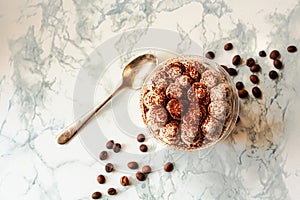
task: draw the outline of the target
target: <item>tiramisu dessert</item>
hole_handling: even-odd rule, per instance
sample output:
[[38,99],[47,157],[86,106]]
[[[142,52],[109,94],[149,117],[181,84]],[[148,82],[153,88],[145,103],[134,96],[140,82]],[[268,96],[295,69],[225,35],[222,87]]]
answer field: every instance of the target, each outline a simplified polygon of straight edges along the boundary
[[230,78],[223,69],[202,58],[195,56],[184,56],[170,59],[160,64],[155,72],[148,77],[141,93],[140,105],[142,110],[142,115],[144,122],[154,137],[166,144],[180,149],[189,150],[201,149],[207,147],[225,137],[230,132],[237,117],[238,108],[237,105],[237,96]]

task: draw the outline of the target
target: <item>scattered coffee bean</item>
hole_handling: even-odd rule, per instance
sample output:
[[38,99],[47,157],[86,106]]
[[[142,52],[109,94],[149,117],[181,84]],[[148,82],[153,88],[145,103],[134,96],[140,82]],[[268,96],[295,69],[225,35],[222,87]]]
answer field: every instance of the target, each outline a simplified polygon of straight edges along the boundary
[[145,140],[145,135],[143,134],[139,134],[137,137],[137,141],[140,142],[144,142]]
[[116,153],[120,152],[121,148],[121,144],[117,143],[116,142],[113,146],[113,151]]
[[250,76],[250,81],[255,84],[258,84],[259,82],[259,78],[255,75],[254,74]]
[[210,59],[214,59],[215,57],[215,56],[214,52],[210,51],[208,51],[205,55],[206,58]]
[[269,56],[270,58],[274,60],[278,58],[280,55],[279,51],[278,50],[275,50],[271,51],[271,52]]
[[114,169],[114,168],[113,164],[109,163],[107,163],[105,167],[106,172],[109,173],[113,171]]
[[117,190],[114,188],[109,188],[107,193],[110,195],[116,195],[117,194]]
[[99,192],[94,192],[92,195],[92,199],[100,199],[102,196],[103,195]]
[[254,65],[250,67],[250,71],[253,72],[259,72],[261,68],[259,64],[254,64]]
[[127,176],[122,176],[120,180],[120,184],[123,186],[128,186],[129,184],[129,180]]
[[293,53],[297,51],[297,50],[296,46],[292,45],[291,45],[287,47],[287,51],[291,53]]
[[132,161],[127,164],[128,168],[133,169],[137,169],[139,166],[137,162]]
[[137,180],[142,181],[144,181],[146,179],[146,175],[145,174],[141,172],[137,172],[136,175]]
[[151,173],[152,170],[150,166],[148,165],[146,165],[142,167],[142,171],[144,174],[148,174]]
[[221,66],[226,72],[228,69],[228,67],[224,65],[221,65]]
[[106,180],[104,176],[103,175],[99,175],[97,178],[98,183],[100,184],[104,184]]
[[277,79],[278,78],[278,74],[275,70],[271,70],[269,73],[270,80],[271,79]]
[[259,56],[262,57],[266,57],[267,54],[266,53],[264,50],[260,50],[262,51],[259,51]]
[[100,160],[106,160],[108,156],[108,155],[107,151],[102,151],[99,156]]
[[167,172],[171,172],[174,168],[174,167],[173,163],[169,162],[167,162],[164,166],[164,170]]
[[240,119],[240,116],[238,116],[236,122],[236,124],[239,123]]
[[240,55],[235,55],[232,60],[232,64],[236,66],[240,64],[241,60],[241,59]]
[[252,93],[254,97],[259,98],[260,98],[262,94],[261,90],[257,87],[253,87],[252,89]]
[[228,68],[227,70],[228,74],[232,76],[236,76],[237,74],[237,73],[236,69],[232,68]]
[[248,58],[246,61],[246,65],[249,67],[253,66],[255,64],[255,60],[252,58]]
[[273,64],[276,69],[281,69],[282,67],[283,66],[281,61],[276,59],[276,60],[273,61]]
[[141,152],[147,152],[148,150],[148,149],[147,145],[143,144],[141,144],[140,147],[139,147]]
[[109,140],[106,144],[106,148],[108,149],[112,149],[114,144],[114,141],[113,140]]
[[241,98],[247,98],[248,96],[248,91],[245,89],[240,90],[238,92],[238,96]]
[[233,47],[232,43],[228,43],[224,45],[224,50],[228,51],[232,49]]
[[239,91],[240,90],[244,88],[244,84],[240,81],[236,82],[236,87]]

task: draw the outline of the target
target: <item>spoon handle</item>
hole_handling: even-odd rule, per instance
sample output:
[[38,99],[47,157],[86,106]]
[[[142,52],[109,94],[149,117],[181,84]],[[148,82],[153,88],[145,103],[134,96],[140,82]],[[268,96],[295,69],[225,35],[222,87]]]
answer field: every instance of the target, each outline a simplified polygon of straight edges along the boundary
[[64,128],[60,134],[57,139],[58,144],[60,144],[62,145],[67,143],[79,132],[81,128],[85,126],[107,102],[121,90],[125,87],[122,85],[116,89],[113,93],[102,102],[100,103],[87,113],[71,124],[68,127]]

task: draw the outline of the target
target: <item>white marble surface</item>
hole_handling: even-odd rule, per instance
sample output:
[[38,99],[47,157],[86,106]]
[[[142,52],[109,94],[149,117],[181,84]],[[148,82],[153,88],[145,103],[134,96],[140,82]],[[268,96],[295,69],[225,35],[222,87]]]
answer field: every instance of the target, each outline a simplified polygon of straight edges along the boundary
[[[255,1],[189,1],[142,1],[124,0],[110,1],[82,0],[66,1],[46,0],[8,1],[0,0],[0,7],[0,181],[0,199],[44,199],[60,199],[64,200],[89,199],[93,191],[98,190],[105,194],[102,199],[176,199],[206,200],[215,199],[299,199],[300,169],[299,145],[300,141],[299,129],[300,105],[299,101],[300,51],[290,55],[285,49],[290,44],[295,44],[300,50],[300,1],[295,0]],[[243,58],[254,57],[262,67],[259,86],[263,92],[263,99],[257,100],[251,96],[248,100],[241,100],[241,121],[232,134],[226,141],[212,149],[208,154],[190,153],[175,162],[175,169],[171,174],[160,171],[152,173],[144,183],[133,181],[132,186],[125,188],[120,187],[118,181],[123,172],[109,173],[107,185],[99,186],[96,181],[97,174],[105,172],[102,164],[96,161],[83,147],[78,137],[66,146],[56,145],[56,136],[60,130],[75,119],[74,106],[78,100],[74,96],[75,85],[78,81],[78,74],[89,56],[100,44],[125,31],[146,27],[173,30],[180,34],[182,47],[188,46],[192,40],[202,45],[204,50],[212,50],[216,52],[216,61],[222,64],[230,65],[230,58],[238,52]],[[279,81],[271,81],[266,74],[273,67],[269,58],[258,58],[258,51],[263,49],[269,52],[273,49],[281,50],[284,67],[280,72]],[[243,64],[239,69],[239,75],[233,81],[244,80],[248,92],[253,85],[248,80],[250,72]],[[105,192],[109,186],[117,187],[120,193],[114,197],[108,197]],[[223,46],[228,40],[234,44],[234,50],[224,53]],[[130,51],[120,44],[115,45],[119,53]],[[91,101],[83,96],[82,101]],[[127,41],[130,45],[134,45],[134,41]]]

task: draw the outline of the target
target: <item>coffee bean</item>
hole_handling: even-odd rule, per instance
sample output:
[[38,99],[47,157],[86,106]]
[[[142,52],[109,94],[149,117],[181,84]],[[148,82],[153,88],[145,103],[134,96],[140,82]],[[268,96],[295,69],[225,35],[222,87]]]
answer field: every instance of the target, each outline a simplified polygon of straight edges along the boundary
[[236,69],[232,68],[228,68],[227,70],[228,74],[232,76],[236,76],[237,74],[237,73]]
[[109,195],[116,195],[117,194],[117,190],[114,188],[109,188],[107,192]]
[[266,57],[267,54],[266,53],[263,49],[262,51],[259,51],[259,56],[262,57]]
[[148,150],[148,149],[147,145],[143,144],[141,144],[140,147],[139,147],[141,152],[147,152]]
[[297,51],[297,47],[293,45],[291,45],[287,47],[287,51],[291,53],[293,53]]
[[257,87],[253,87],[252,89],[252,93],[254,97],[259,98],[260,98],[262,94],[261,90]]
[[174,167],[173,163],[169,162],[167,162],[164,166],[164,170],[167,172],[171,172],[174,168]]
[[102,151],[99,156],[100,160],[106,160],[108,156],[108,155],[107,151]]
[[206,58],[210,59],[214,59],[215,57],[215,56],[214,52],[210,51],[208,51],[205,55]]
[[271,70],[269,73],[270,80],[271,79],[277,79],[278,78],[278,74],[275,70]]
[[236,87],[239,91],[240,90],[244,88],[244,84],[243,83],[239,81],[240,82],[236,82]]
[[224,50],[228,51],[232,49],[233,47],[232,43],[228,43],[224,45]]
[[146,175],[145,174],[141,172],[137,172],[136,175],[137,180],[141,181],[145,181],[146,177]]
[[236,66],[240,64],[241,60],[241,57],[239,55],[235,55],[232,59],[232,64]]
[[250,81],[255,84],[258,84],[259,82],[259,78],[255,75],[254,74],[250,76]]
[[142,171],[144,174],[148,174],[151,173],[152,170],[150,166],[148,165],[146,165],[142,167]]
[[104,184],[106,180],[104,176],[103,175],[99,175],[97,178],[98,183],[100,184]]
[[221,65],[221,66],[226,72],[228,69],[228,67],[224,65]]
[[114,141],[113,140],[109,140],[106,144],[106,148],[108,149],[112,149],[114,144]]
[[259,72],[261,68],[259,64],[254,64],[254,65],[250,67],[250,71],[253,72]]
[[283,66],[281,61],[276,59],[276,60],[273,61],[273,64],[276,69],[281,69],[282,67]]
[[278,50],[275,50],[271,51],[271,52],[269,56],[270,58],[274,60],[278,58],[280,55],[279,51]]
[[246,65],[249,67],[253,66],[255,64],[255,60],[252,58],[248,58],[246,61]]
[[236,124],[239,123],[240,119],[240,116],[238,116],[236,122]]
[[139,134],[137,137],[137,141],[140,142],[144,142],[145,140],[145,135],[143,134]]
[[137,169],[139,166],[137,162],[132,161],[127,164],[128,168],[133,169]]
[[129,180],[127,176],[122,176],[120,180],[120,184],[123,186],[128,186],[129,184]]
[[102,196],[103,195],[99,192],[95,192],[92,194],[92,198],[95,199],[100,199]]
[[113,146],[113,151],[116,153],[120,152],[121,148],[121,144],[117,143],[116,142]]
[[248,91],[245,89],[240,90],[238,92],[238,96],[241,98],[247,98],[248,96]]
[[107,163],[105,167],[106,172],[109,173],[113,171],[114,169],[114,168],[113,164],[109,163]]

